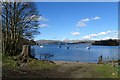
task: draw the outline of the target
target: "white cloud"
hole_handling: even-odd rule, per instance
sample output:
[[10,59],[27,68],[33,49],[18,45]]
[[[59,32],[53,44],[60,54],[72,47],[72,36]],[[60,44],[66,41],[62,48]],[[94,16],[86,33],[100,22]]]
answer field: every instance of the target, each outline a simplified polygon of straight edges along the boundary
[[46,24],[40,24],[39,27],[41,28],[49,26]]
[[110,31],[105,31],[107,32],[101,32],[97,34],[99,35],[106,35],[114,32]]
[[89,39],[95,37],[99,36],[97,35],[99,34],[89,34],[91,35],[87,35],[82,38],[85,39]]
[[73,36],[77,36],[80,35],[80,32],[71,32],[71,33]]
[[88,36],[92,37],[97,37],[99,35],[97,34],[92,34]]
[[90,19],[96,20],[100,19],[100,17],[96,16],[96,17]]
[[33,15],[29,18],[31,19],[37,15]]
[[84,22],[78,22],[76,26],[78,27],[82,27],[87,26]]
[[69,39],[65,37],[64,36],[62,40],[65,41],[69,40]]
[[83,22],[87,22],[91,20],[88,18],[83,19],[81,21]]
[[37,20],[39,19],[39,16],[37,15],[31,15],[33,16],[29,16],[24,19],[24,21],[27,21],[34,20],[32,21]]
[[85,24],[91,20],[97,20],[101,18],[97,16],[93,18],[86,18],[82,19],[78,22],[77,22],[76,26],[80,27],[85,26],[87,26],[87,24]]
[[90,36],[83,36],[85,37],[81,37],[84,39],[90,39]]
[[107,31],[107,33],[116,32],[114,31]]
[[[106,32],[101,32],[96,34],[90,34],[90,35],[86,35],[86,36],[82,37],[83,39],[92,39],[97,37],[101,37],[101,39],[110,39],[111,38],[111,39],[117,39],[118,36],[117,36],[115,31],[106,31]],[[102,35],[104,38],[102,38]],[[115,35],[113,36],[113,35]],[[105,36],[105,37],[104,36]]]
[[105,37],[101,40],[104,40],[111,39],[111,37]]
[[119,37],[114,37],[111,39],[120,39]]
[[41,21],[45,21],[43,22],[50,21],[48,19],[42,16],[40,16],[38,20]]
[[101,35],[106,35],[108,33],[104,32],[101,32],[97,34]]
[[76,23],[78,24],[75,26],[80,27],[87,26],[85,22],[87,22],[91,19],[88,18],[84,18],[86,19],[83,19]]
[[35,20],[39,19],[39,16],[37,15],[33,15],[29,18]]

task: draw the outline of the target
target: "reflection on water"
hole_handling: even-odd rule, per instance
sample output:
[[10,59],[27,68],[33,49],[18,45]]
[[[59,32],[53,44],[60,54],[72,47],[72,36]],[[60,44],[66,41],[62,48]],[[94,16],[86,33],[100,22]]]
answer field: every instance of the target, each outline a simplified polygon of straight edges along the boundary
[[99,56],[102,55],[103,55],[103,58],[104,60],[108,58],[109,56],[109,59],[118,59],[118,46],[95,46],[89,45],[90,49],[87,49],[88,45],[89,44],[81,44],[65,45],[54,45],[56,44],[50,45],[50,44],[48,45],[43,45],[43,48],[41,48],[41,47],[37,45],[38,46],[32,46],[31,49],[33,52],[31,52],[32,56],[34,53],[34,57],[40,60],[46,60],[61,61],[73,61],[88,62],[97,62]]

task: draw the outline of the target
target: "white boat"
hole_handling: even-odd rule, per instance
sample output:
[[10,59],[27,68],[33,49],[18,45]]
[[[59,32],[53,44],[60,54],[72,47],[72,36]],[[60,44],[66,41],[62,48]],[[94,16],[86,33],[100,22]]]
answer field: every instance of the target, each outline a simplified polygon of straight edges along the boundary
[[86,49],[90,49],[89,45]]
[[42,48],[43,48],[43,46],[39,46]]

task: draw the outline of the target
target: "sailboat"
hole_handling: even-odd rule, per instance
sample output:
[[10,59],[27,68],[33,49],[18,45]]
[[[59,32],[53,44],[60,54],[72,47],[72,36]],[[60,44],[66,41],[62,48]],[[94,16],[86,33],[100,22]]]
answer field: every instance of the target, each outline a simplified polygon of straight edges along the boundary
[[90,49],[89,45],[86,49]]

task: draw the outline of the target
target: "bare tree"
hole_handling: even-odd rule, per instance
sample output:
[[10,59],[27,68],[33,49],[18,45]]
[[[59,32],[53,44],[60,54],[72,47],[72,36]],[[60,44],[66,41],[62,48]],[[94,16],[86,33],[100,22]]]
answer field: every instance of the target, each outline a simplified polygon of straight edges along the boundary
[[2,24],[3,22],[2,26],[3,40],[3,44],[4,50],[3,50],[5,54],[14,55],[16,53],[18,44],[19,43],[21,38],[30,39],[32,39],[33,38],[35,34],[39,33],[38,29],[39,27],[39,25],[38,20],[40,15],[39,14],[36,7],[35,8],[35,4],[31,2],[2,2]]

